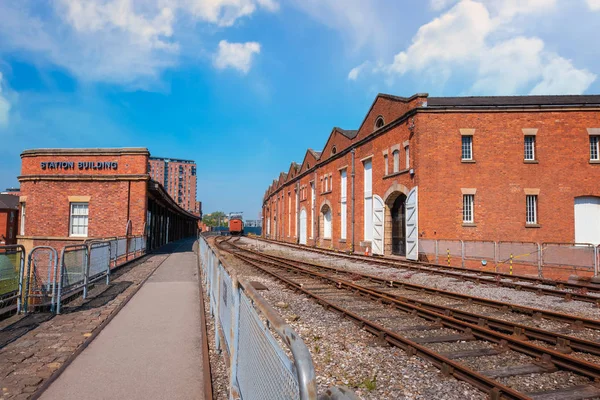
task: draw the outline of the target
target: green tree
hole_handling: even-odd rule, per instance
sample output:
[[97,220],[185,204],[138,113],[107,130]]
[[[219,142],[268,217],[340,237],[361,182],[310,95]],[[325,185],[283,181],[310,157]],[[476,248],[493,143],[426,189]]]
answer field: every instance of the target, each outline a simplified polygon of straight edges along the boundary
[[202,220],[207,226],[214,227],[223,226],[223,227],[227,226],[226,214],[221,211],[217,211],[212,213],[204,215]]

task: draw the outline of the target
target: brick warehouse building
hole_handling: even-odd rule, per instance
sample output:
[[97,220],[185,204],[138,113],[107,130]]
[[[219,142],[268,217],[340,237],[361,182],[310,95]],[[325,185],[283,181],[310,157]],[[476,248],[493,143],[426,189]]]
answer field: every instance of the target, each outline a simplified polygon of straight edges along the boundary
[[397,254],[417,259],[419,238],[504,241],[600,243],[600,96],[436,97],[420,94],[407,98],[381,94],[376,98],[358,130],[333,129],[322,151],[308,150],[301,165],[294,163],[272,183],[265,194],[263,204],[263,235],[283,241],[362,252],[369,248],[373,254]]
[[172,198],[183,208],[187,211],[201,215],[201,203],[196,201],[197,195],[197,166],[195,161],[178,159],[151,157],[149,159],[149,171],[152,179],[162,184]]
[[168,242],[196,234],[197,217],[179,207],[160,184],[150,179],[148,168],[149,151],[144,148],[124,148],[120,149],[49,149],[27,150],[22,153],[22,171],[19,177],[21,193],[19,200],[19,230],[18,243],[24,245],[29,252],[34,246],[47,245],[60,249],[65,245],[81,243],[90,238],[101,238],[118,236],[147,234],[149,247],[154,248]]

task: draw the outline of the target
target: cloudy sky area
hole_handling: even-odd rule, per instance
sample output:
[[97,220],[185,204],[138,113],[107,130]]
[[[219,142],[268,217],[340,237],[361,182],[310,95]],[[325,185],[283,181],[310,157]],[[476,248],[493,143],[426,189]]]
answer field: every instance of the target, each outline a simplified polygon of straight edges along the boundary
[[600,47],[597,42],[600,19],[600,0],[331,0],[8,0],[0,2],[0,189],[18,185],[21,151],[28,148],[57,147],[147,147],[154,156],[193,159],[198,163],[198,193],[206,211],[244,211],[246,218],[257,219],[265,189],[293,161],[301,162],[307,147],[321,150],[333,125],[355,130],[378,92],[407,96],[423,91],[435,96],[600,93]]

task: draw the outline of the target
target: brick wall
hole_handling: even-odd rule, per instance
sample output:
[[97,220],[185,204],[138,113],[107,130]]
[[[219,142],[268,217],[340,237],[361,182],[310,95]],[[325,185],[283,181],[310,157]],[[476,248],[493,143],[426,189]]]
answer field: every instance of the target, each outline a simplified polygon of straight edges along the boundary
[[[308,151],[298,174],[275,181],[266,193],[263,210],[265,233],[268,220],[271,224],[271,238],[293,242],[298,240],[293,234],[287,238],[287,196],[298,184],[302,192],[305,187],[306,198],[300,200],[299,208],[307,211],[307,244],[346,250],[352,249],[351,153],[348,146],[355,148],[354,249],[362,252],[371,244],[364,240],[364,162],[368,157],[372,163],[373,194],[381,197],[385,204],[385,254],[391,253],[391,208],[397,197],[407,194],[415,186],[419,186],[419,233],[421,237],[472,240],[502,240],[548,242],[574,242],[574,198],[580,196],[600,196],[600,164],[589,163],[589,137],[587,129],[600,127],[600,111],[592,108],[588,110],[547,108],[528,111],[516,110],[499,112],[493,109],[450,111],[419,108],[427,98],[419,95],[405,101],[396,101],[381,96],[376,99],[354,140],[343,139],[333,130],[318,161]],[[525,227],[525,189],[538,190],[538,227]],[[347,167],[347,240],[341,240],[341,224],[340,169]],[[475,190],[474,225],[463,227],[462,214],[463,189]],[[461,163],[461,129],[473,134],[474,163]],[[325,201],[332,208],[332,237],[329,241],[317,235],[322,228],[321,210]],[[536,163],[524,163],[524,132],[531,134],[535,128],[536,144]],[[311,213],[310,181],[316,185],[315,222]],[[386,125],[374,133],[376,119],[383,115]],[[396,149],[399,153],[398,171],[394,172],[393,153]],[[330,190],[323,192],[324,177],[331,177]],[[315,223],[315,237],[311,240],[311,225]],[[406,148],[408,144],[410,160],[406,166]],[[283,221],[285,235],[280,235]],[[279,224],[275,232],[275,215]],[[296,207],[292,197],[293,216]],[[296,224],[295,217],[292,226],[294,232]],[[331,154],[335,145],[337,154]]]
[[[19,242],[25,244],[29,249],[38,245],[49,245],[61,249],[65,244],[79,243],[88,238],[99,238],[125,235],[128,220],[132,221],[132,235],[139,235],[143,233],[146,220],[147,198],[147,171],[148,153],[146,149],[135,152],[97,149],[64,154],[65,150],[57,150],[55,154],[45,151],[24,152],[22,156],[21,199],[26,205],[25,231]],[[88,202],[88,236],[84,238],[70,237],[70,201],[79,201]],[[78,169],[77,162],[118,162],[118,169]],[[68,162],[74,161],[75,169],[42,169],[40,163],[49,161]]]
[[[580,196],[600,196],[600,164],[589,163],[589,136],[586,128],[600,126],[600,113],[596,111],[573,112],[516,112],[506,113],[490,112],[441,114],[419,113],[416,123],[419,141],[418,163],[420,222],[420,233],[426,238],[459,238],[465,240],[511,240],[541,242],[574,242],[574,198]],[[539,189],[538,202],[538,227],[525,227],[525,189]],[[474,226],[464,227],[462,221],[462,187],[475,189]],[[461,129],[473,129],[473,156],[475,163],[461,163]],[[535,139],[537,163],[524,163],[524,129],[537,128]]]
[[[18,210],[10,210],[2,209],[0,212],[0,245],[9,245],[17,243],[18,223]],[[12,222],[11,219],[11,213],[12,215]]]

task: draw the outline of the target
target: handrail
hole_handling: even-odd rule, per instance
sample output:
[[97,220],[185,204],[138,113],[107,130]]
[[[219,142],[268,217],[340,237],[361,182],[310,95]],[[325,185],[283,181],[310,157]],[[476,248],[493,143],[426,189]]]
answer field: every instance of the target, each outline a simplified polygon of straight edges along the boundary
[[[315,371],[310,352],[297,333],[285,321],[277,312],[258,292],[249,282],[242,278],[238,278],[236,271],[226,268],[221,258],[208,243],[205,235],[200,235],[199,240],[202,240],[208,251],[223,267],[231,279],[233,287],[239,286],[242,290],[252,302],[254,309],[265,317],[269,327],[272,328],[287,346],[293,355],[293,361],[298,380],[299,395],[301,400],[317,400],[316,378]],[[235,382],[230,382],[232,389],[235,389]],[[217,342],[218,337],[214,338]]]

